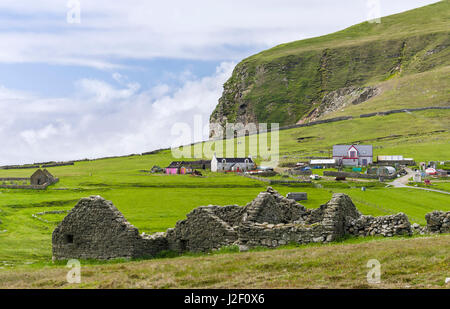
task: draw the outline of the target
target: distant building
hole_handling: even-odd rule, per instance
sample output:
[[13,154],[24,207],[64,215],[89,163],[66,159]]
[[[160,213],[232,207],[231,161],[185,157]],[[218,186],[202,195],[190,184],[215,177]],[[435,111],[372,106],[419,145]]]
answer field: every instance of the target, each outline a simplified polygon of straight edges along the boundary
[[335,163],[339,165],[350,166],[367,166],[373,163],[373,145],[333,145],[333,159],[337,162]]
[[314,159],[310,160],[310,166],[315,167],[332,167],[336,165],[336,160],[334,159]]
[[193,172],[193,170],[198,169],[203,169],[203,170],[211,168],[211,161],[201,160],[197,160],[199,161],[174,161],[164,170],[166,170],[166,174],[188,174]]
[[182,162],[185,167],[193,169],[204,169],[202,170],[210,169],[211,167],[211,161],[209,160],[199,160],[197,161],[184,161]]
[[174,161],[167,167],[165,168],[166,172],[166,174],[171,175],[181,174],[183,175],[193,171],[189,168],[185,166],[183,161]]
[[413,181],[417,183],[421,183],[422,181],[422,175],[419,173],[415,174],[414,173],[413,180]]
[[408,165],[415,165],[414,159],[412,158],[405,158],[401,155],[391,155],[387,156],[385,155],[383,156],[378,156],[377,159],[377,163],[381,165],[389,165],[393,164]]
[[386,176],[386,175],[390,176],[395,174],[396,173],[396,169],[394,167],[390,166],[383,166],[385,167],[381,167],[379,168],[380,172],[379,175]]
[[156,165],[152,167],[151,172],[152,173],[163,173],[164,171],[162,168]]
[[40,169],[38,169],[30,178],[30,184],[33,185],[38,185],[51,184],[55,182],[55,177],[45,169],[44,170]]
[[307,200],[307,193],[299,192],[291,192],[287,194],[287,198],[296,201],[302,201]]
[[448,172],[447,170],[439,169],[436,171],[437,173],[436,175],[440,177],[446,177],[448,176]]
[[435,168],[427,168],[425,171],[426,174],[429,175],[437,175],[437,172]]
[[396,174],[397,170],[393,167],[391,166],[381,166],[377,167],[372,167],[367,169],[367,174],[373,175],[384,176],[391,176],[395,174]]
[[256,165],[251,157],[245,158],[217,158],[215,154],[211,161],[211,172],[224,172],[229,171],[240,172],[244,172],[255,169]]

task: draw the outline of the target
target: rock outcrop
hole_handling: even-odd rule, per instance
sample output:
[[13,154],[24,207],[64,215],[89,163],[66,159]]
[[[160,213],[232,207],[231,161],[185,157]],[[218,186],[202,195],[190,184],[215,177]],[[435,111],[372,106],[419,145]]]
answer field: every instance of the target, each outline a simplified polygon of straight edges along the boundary
[[352,86],[346,87],[335,90],[328,93],[323,97],[319,106],[309,113],[307,117],[301,120],[299,123],[303,123],[308,122],[315,121],[324,116],[331,113],[352,105],[357,105],[362,103],[374,97],[380,93],[379,89],[375,87],[361,87],[359,88]]

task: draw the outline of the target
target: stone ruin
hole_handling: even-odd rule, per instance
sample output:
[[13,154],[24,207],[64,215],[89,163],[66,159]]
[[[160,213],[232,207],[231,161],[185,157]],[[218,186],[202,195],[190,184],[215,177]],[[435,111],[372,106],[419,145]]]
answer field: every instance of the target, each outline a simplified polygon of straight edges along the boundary
[[56,182],[56,178],[46,169],[39,169],[30,177],[30,181],[31,185],[37,185],[35,186],[43,185],[52,184]]
[[[36,189],[40,190],[45,189],[49,186],[59,181],[59,178],[54,177],[47,169],[39,169],[34,172],[30,178],[19,178],[15,177],[5,178],[0,178],[0,188],[13,189]],[[10,184],[5,183],[9,182]]]
[[450,233],[450,212],[436,211],[426,214],[425,218],[427,222],[427,228],[429,232],[434,233]]
[[[202,206],[191,211],[184,220],[177,222],[174,228],[170,228],[164,233],[158,233],[151,235],[140,234],[137,228],[130,224],[113,204],[99,196],[93,196],[81,199],[55,230],[52,237],[54,260],[60,260],[76,258],[85,259],[141,258],[152,257],[163,251],[186,252],[205,252],[232,245],[238,245],[241,251],[260,246],[271,248],[292,243],[303,244],[332,242],[346,235],[370,236],[381,235],[388,237],[396,235],[410,235],[414,232],[406,215],[402,213],[382,217],[362,216],[349,197],[344,194],[334,194],[330,201],[316,209],[308,209],[292,200],[285,197],[269,187],[266,192],[261,192],[254,200],[243,207],[235,205],[222,207],[218,206]],[[431,228],[433,232],[448,232],[449,220],[449,212],[430,215]]]

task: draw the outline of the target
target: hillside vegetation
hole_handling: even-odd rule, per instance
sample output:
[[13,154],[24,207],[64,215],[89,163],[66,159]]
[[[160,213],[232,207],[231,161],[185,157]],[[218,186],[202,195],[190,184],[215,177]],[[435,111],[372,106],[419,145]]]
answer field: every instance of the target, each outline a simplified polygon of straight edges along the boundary
[[[78,162],[71,166],[53,167],[48,169],[52,174],[60,178],[60,182],[44,190],[0,189],[0,271],[26,265],[45,265],[51,262],[51,233],[66,214],[38,214],[47,211],[70,210],[80,198],[92,195],[100,195],[113,202],[131,223],[146,233],[161,232],[173,226],[194,208],[204,205],[245,205],[266,189],[267,183],[231,174],[204,172],[204,177],[192,177],[188,175],[155,175],[141,170],[149,170],[153,165],[166,166],[174,159],[170,151],[163,151],[157,154]],[[335,182],[323,180],[320,188],[307,184],[296,187],[274,186],[281,194],[300,191],[308,193],[308,200],[301,203],[309,208],[315,208],[327,202],[333,194],[342,192],[348,194],[363,214],[376,216],[394,214],[400,212],[407,214],[411,222],[425,224],[425,214],[434,210],[450,211],[449,195],[406,188],[389,188],[375,182]],[[350,138],[374,138],[391,133],[389,128],[405,121],[405,117],[415,117],[408,114],[397,114],[388,116],[371,118],[372,123],[366,126],[357,122],[363,119],[354,119],[351,126],[346,122],[304,128],[282,131],[280,137],[280,154],[283,161],[293,161],[299,156],[324,152],[328,153],[327,145],[332,145],[333,141],[346,141]],[[417,127],[405,128],[397,139],[381,139],[375,143],[377,153],[396,153],[395,150],[417,158],[433,160],[448,157],[450,152],[448,132],[418,134],[417,136],[408,136],[406,132],[422,132],[424,124],[417,121]],[[0,177],[29,177],[34,170],[0,170]],[[441,116],[435,110],[418,113],[425,122]],[[320,140],[297,143],[297,136],[316,135]],[[349,132],[356,127],[360,128],[359,133],[349,138]],[[435,121],[431,131],[441,129],[440,121]],[[378,132],[370,132],[374,126],[379,126]],[[446,183],[441,183],[442,188],[446,191]],[[366,187],[367,191],[361,191],[362,186]]]
[[[329,35],[280,45],[245,59],[236,66],[232,76],[224,86],[224,93],[211,117],[211,122],[217,122],[223,125],[227,122],[272,122],[284,125],[294,124],[302,119],[309,121],[308,115],[315,114],[315,118],[321,118],[320,110],[324,96],[336,90],[343,90],[369,86],[382,89],[381,93],[370,100],[377,100],[372,104],[361,103],[361,109],[368,112],[399,108],[449,105],[448,77],[450,60],[449,41],[450,17],[450,2],[447,0],[403,13],[382,18],[380,24],[365,22]],[[359,108],[353,108],[348,113],[356,113]]]
[[[291,246],[276,250],[256,250],[246,253],[238,253],[234,247],[209,255],[188,255],[181,257],[129,262],[120,261],[103,265],[93,265],[89,263],[82,263],[81,284],[68,284],[65,279],[68,270],[63,263],[53,267],[35,268],[22,268],[0,272],[0,288],[191,288],[309,288],[446,288],[445,279],[450,269],[450,259],[448,253],[450,249],[450,235],[436,237],[406,239],[375,239],[361,243],[354,241],[346,241],[340,244],[297,246]],[[372,259],[377,259],[381,265],[381,282],[377,284],[369,284],[366,279],[368,271],[367,262]]]

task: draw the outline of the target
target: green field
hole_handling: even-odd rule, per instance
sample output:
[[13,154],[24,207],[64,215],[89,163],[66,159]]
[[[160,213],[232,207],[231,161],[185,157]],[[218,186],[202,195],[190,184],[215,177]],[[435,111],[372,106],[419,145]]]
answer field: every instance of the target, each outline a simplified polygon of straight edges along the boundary
[[[266,183],[236,175],[205,172],[203,177],[194,177],[186,175],[155,175],[140,170],[148,170],[154,165],[166,166],[172,159],[170,151],[164,151],[157,154],[80,162],[76,162],[74,166],[54,167],[48,170],[61,179],[58,183],[43,191],[0,189],[0,267],[7,268],[21,266],[29,263],[46,264],[51,260],[51,233],[64,214],[41,215],[35,218],[31,215],[50,210],[70,210],[82,196],[100,195],[113,202],[132,224],[139,228],[141,232],[151,233],[163,231],[174,226],[177,221],[185,218],[186,214],[196,207],[204,205],[244,205],[249,202],[260,192],[265,190]],[[361,212],[368,215],[385,215],[403,212],[407,214],[412,222],[425,224],[424,215],[433,210],[450,210],[449,197],[443,194],[411,189],[402,189],[388,188],[376,182],[348,182],[319,181],[323,188],[318,188],[307,184],[294,187],[282,186],[274,186],[282,195],[294,191],[307,192],[309,199],[302,204],[309,208],[315,208],[328,201],[333,193],[342,192],[350,195]],[[319,134],[331,144],[333,140],[346,134],[345,130],[333,130],[331,134],[320,134],[330,125],[298,129],[281,132],[280,155],[292,156],[292,152],[308,150],[308,145],[296,143],[294,137],[304,130],[303,134]],[[384,149],[391,147],[400,147],[409,153],[420,155],[426,157],[425,149],[436,149],[432,152],[438,159],[448,155],[448,133],[440,133],[433,138],[441,138],[441,143],[434,141],[423,145],[424,152],[408,150],[408,141],[413,145],[418,145],[413,140],[405,139],[402,146],[384,141]],[[13,176],[29,176],[33,170],[0,170],[0,177]],[[434,111],[422,112],[429,117],[440,118]],[[391,118],[405,117],[407,115],[392,115]],[[371,129],[367,125],[367,132],[360,132],[362,137]],[[361,191],[361,186],[368,187],[366,192]],[[438,122],[433,129],[442,128]],[[343,121],[342,128],[347,127]],[[387,134],[381,130],[379,134]],[[321,143],[321,147],[327,144]]]

